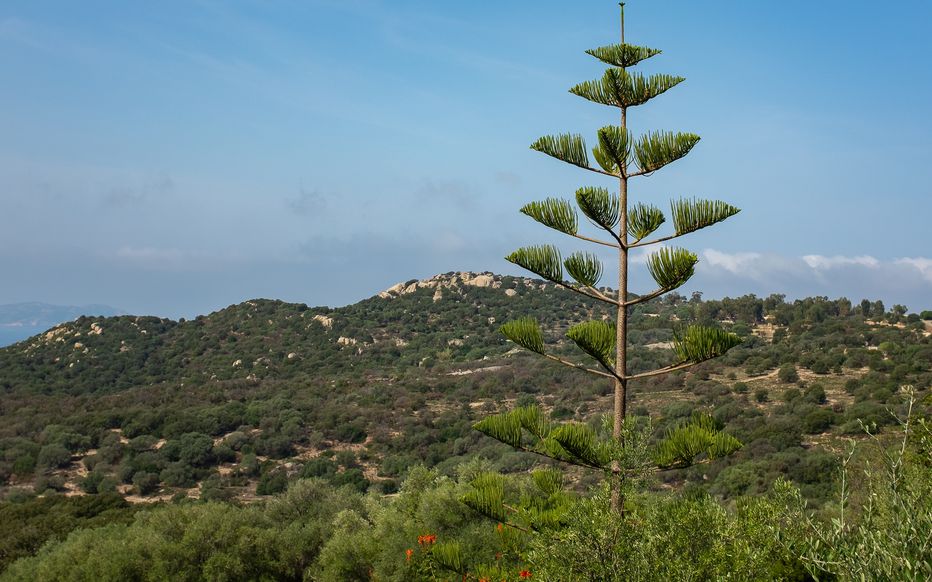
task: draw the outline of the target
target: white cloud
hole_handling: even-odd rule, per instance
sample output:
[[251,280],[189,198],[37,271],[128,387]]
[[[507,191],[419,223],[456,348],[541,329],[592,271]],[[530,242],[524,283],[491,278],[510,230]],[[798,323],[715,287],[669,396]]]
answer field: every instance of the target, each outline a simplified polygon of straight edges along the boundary
[[901,258],[896,260],[894,264],[902,265],[906,265],[915,269],[926,279],[932,283],[932,259],[923,257],[916,257],[914,258]]
[[663,244],[657,244],[659,245],[654,245],[648,248],[639,248],[634,250],[629,256],[629,260],[632,265],[646,265],[649,256],[655,252],[667,246]]
[[756,268],[756,264],[760,262],[762,256],[760,253],[750,252],[728,253],[712,249],[705,249],[702,253],[702,257],[709,265],[723,269],[734,274],[738,274],[747,273],[749,269]]
[[802,259],[810,268],[817,270],[823,270],[836,268],[846,266],[858,265],[870,268],[876,268],[880,266],[880,261],[872,256],[866,255],[850,257],[840,255],[830,256],[812,254],[803,256]]

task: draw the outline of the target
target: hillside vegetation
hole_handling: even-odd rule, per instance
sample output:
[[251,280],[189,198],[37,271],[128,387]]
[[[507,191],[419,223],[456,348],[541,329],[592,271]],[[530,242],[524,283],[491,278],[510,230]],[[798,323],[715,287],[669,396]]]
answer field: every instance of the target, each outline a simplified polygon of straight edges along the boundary
[[[602,314],[602,307],[555,285],[530,279],[471,273],[449,273],[424,281],[408,281],[362,302],[338,310],[257,299],[188,321],[129,316],[77,319],[0,351],[0,482],[5,498],[0,513],[22,526],[5,529],[0,545],[0,564],[35,553],[47,539],[60,539],[75,527],[111,524],[94,536],[158,525],[168,514],[145,515],[141,503],[202,501],[242,503],[268,499],[312,478],[327,495],[343,495],[327,520],[352,507],[371,524],[379,523],[371,507],[361,509],[362,494],[383,495],[425,486],[409,484],[416,466],[434,468],[430,480],[452,478],[445,503],[451,503],[465,466],[478,456],[497,470],[522,474],[536,462],[492,442],[470,428],[482,416],[522,403],[537,402],[556,419],[579,416],[593,420],[610,408],[609,386],[516,350],[496,330],[504,320],[532,312],[566,358],[576,357],[561,335],[573,322]],[[651,433],[657,436],[698,409],[707,411],[746,445],[734,456],[663,475],[646,486],[655,491],[675,489],[725,500],[767,494],[778,479],[786,479],[815,508],[833,499],[844,452],[871,427],[883,437],[904,413],[903,387],[912,386],[920,403],[932,384],[932,330],[920,317],[897,306],[887,311],[881,303],[813,298],[787,303],[782,296],[704,301],[675,294],[634,307],[631,316],[631,366],[636,372],[671,362],[671,330],[694,322],[725,327],[745,340],[722,358],[674,376],[632,383],[634,413],[652,418]],[[241,509],[243,519],[261,530],[265,513],[290,502],[283,498],[264,509]],[[306,557],[283,556],[297,573],[304,572]],[[590,483],[579,474],[567,486],[580,490]],[[269,530],[278,546],[292,543]],[[198,508],[206,520],[216,504]]]

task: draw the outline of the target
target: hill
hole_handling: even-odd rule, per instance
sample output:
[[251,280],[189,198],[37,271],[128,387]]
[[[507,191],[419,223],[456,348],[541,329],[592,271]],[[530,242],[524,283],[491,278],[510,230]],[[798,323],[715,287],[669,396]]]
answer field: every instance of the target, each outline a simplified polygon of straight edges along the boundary
[[73,320],[82,315],[112,316],[122,312],[111,307],[102,305],[74,306],[62,306],[36,302],[0,305],[0,348],[25,339],[60,323]]
[[[601,313],[602,307],[551,283],[487,273],[449,273],[426,280],[404,282],[357,304],[335,309],[256,299],[187,321],[133,316],[81,317],[0,351],[0,485],[8,497],[57,492],[70,496],[115,492],[134,503],[189,497],[249,500],[283,490],[294,478],[313,476],[362,490],[393,492],[410,468],[420,463],[448,471],[468,457],[484,456],[506,471],[522,471],[535,461],[484,439],[470,425],[486,414],[535,399],[556,418],[595,418],[609,409],[610,386],[515,349],[496,330],[504,320],[530,313],[542,321],[549,341],[567,358],[579,357],[561,335],[575,321]],[[746,341],[726,356],[685,373],[640,381],[632,386],[634,412],[653,416],[657,434],[698,408],[709,411],[747,445],[738,455],[698,468],[673,473],[657,486],[697,487],[724,498],[761,492],[778,476],[789,477],[814,504],[826,498],[844,441],[861,435],[860,422],[890,425],[902,386],[912,385],[922,393],[932,385],[932,344],[929,331],[917,315],[820,297],[787,303],[781,295],[704,301],[675,294],[636,306],[631,317],[632,366],[636,372],[670,362],[671,329],[695,321],[730,328]]]

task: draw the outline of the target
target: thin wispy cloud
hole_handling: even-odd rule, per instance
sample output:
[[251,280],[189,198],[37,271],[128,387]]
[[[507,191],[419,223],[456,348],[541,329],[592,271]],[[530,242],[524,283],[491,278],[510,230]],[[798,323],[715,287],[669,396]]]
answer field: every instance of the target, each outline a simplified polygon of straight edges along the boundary
[[705,249],[702,254],[702,258],[710,265],[714,268],[719,268],[724,270],[733,274],[748,274],[750,270],[759,265],[762,257],[761,253],[750,252],[728,253],[712,249]]
[[846,266],[856,265],[871,268],[876,268],[880,266],[880,260],[868,255],[850,257],[840,255],[830,256],[814,255],[806,255],[802,257],[803,261],[812,268],[819,271]]
[[932,259],[923,257],[914,257],[910,258],[900,258],[895,261],[896,264],[913,268],[923,276],[927,280],[932,284]]

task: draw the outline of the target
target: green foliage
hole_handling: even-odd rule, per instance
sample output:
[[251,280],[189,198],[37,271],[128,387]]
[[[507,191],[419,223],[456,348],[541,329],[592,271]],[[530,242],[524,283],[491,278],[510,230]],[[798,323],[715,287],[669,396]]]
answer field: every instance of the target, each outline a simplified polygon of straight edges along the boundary
[[591,467],[605,469],[609,463],[611,456],[611,445],[598,437],[593,429],[585,423],[568,422],[559,425],[550,433],[549,438],[543,442],[544,448],[551,454],[554,450],[550,443],[558,443],[560,453],[556,455],[548,454],[559,461],[564,452],[581,464]]
[[638,139],[633,146],[634,154],[641,172],[651,173],[687,155],[700,139],[698,135],[689,133],[667,132],[652,132]]
[[[550,580],[649,581],[656,580],[805,580],[805,568],[788,547],[802,536],[797,523],[780,521],[785,502],[782,494],[776,493],[757,499],[743,501],[730,512],[707,496],[686,497],[658,495],[633,499],[623,519],[609,507],[607,488],[602,488],[596,495],[576,501],[567,515],[565,527],[532,538],[528,555],[529,568],[535,579]],[[781,535],[774,535],[774,527],[782,524]]]
[[157,491],[159,487],[160,479],[158,474],[144,471],[139,471],[133,475],[132,482],[137,494],[142,495],[148,495]]
[[693,276],[698,259],[696,255],[684,249],[664,247],[648,256],[647,261],[648,270],[661,289],[668,290],[673,290],[684,284]]
[[213,439],[205,434],[192,432],[181,435],[179,438],[170,440],[165,444],[162,453],[169,461],[178,461],[184,464],[196,467],[210,465],[214,458],[213,448]]
[[614,325],[602,320],[592,320],[575,325],[568,330],[566,335],[582,350],[605,366],[611,366],[614,361],[615,355],[616,331]]
[[742,443],[732,436],[721,431],[722,426],[709,414],[694,413],[689,421],[667,431],[664,437],[657,445],[657,464],[662,467],[688,466],[694,463],[697,457],[704,456],[705,459],[712,460],[730,455],[742,447]]
[[540,245],[520,248],[506,257],[507,260],[550,281],[558,283],[563,283],[563,266],[560,251],[551,245]]
[[573,422],[553,424],[540,411],[536,406],[517,407],[511,411],[489,416],[474,424],[474,428],[488,436],[515,448],[531,451],[556,460],[592,468],[602,469],[608,464],[611,453],[611,447],[599,439],[595,433],[588,425]]
[[642,240],[658,229],[665,221],[663,213],[656,207],[652,205],[638,202],[628,210],[628,232],[638,241]]
[[[8,566],[0,580],[92,580],[313,579],[327,581],[374,579],[390,581],[494,578],[518,581],[520,571],[540,580],[803,580],[808,579],[927,580],[932,559],[925,536],[932,524],[932,488],[927,477],[932,464],[932,431],[920,414],[910,414],[906,390],[908,427],[902,425],[895,443],[870,436],[860,455],[847,458],[844,475],[865,475],[864,480],[844,481],[838,504],[815,514],[807,510],[799,491],[780,479],[764,493],[723,504],[703,493],[629,492],[624,516],[612,511],[606,484],[583,496],[566,492],[564,473],[549,468],[510,478],[491,471],[488,462],[474,461],[457,468],[458,480],[415,467],[395,497],[366,497],[311,479],[298,480],[282,495],[248,507],[212,502],[159,506],[137,512],[118,497],[52,498],[0,505],[0,519],[4,524],[0,555]],[[521,422],[542,434],[548,425],[536,411],[524,410]],[[697,416],[683,423],[714,431],[720,426],[708,417]],[[626,442],[639,438],[637,430],[625,435]],[[49,541],[35,556],[12,561],[35,551]]]
[[719,328],[713,328],[693,325],[686,328],[684,332],[675,336],[673,349],[678,359],[682,362],[700,362],[715,358],[725,354],[730,349],[741,344],[742,340],[737,335],[725,331]]
[[616,67],[625,68],[633,66],[641,61],[660,54],[660,50],[628,44],[614,44],[587,50],[586,53],[595,57],[605,63]]
[[79,497],[52,496],[29,499],[17,503],[9,502],[0,503],[0,522],[3,526],[0,530],[0,573],[16,559],[33,555],[47,542],[66,537],[70,532],[79,528],[93,528],[112,523],[128,524],[137,510],[115,493],[110,494]]
[[440,543],[431,548],[431,557],[443,568],[452,572],[461,573],[466,571],[465,563],[461,546],[456,542]]
[[280,493],[286,490],[288,486],[288,479],[286,474],[282,471],[270,471],[265,473],[261,476],[257,485],[256,495],[272,495]]
[[680,199],[671,202],[671,214],[676,234],[681,235],[693,232],[720,222],[738,213],[741,210],[721,201],[690,199]]
[[781,366],[778,373],[778,377],[781,382],[788,383],[796,383],[799,379],[798,373],[794,364],[786,364]]
[[613,195],[605,188],[593,187],[584,187],[576,190],[576,203],[588,218],[601,227],[609,231],[613,231],[619,220],[619,205],[617,197]]
[[509,516],[505,509],[504,499],[505,495],[505,476],[495,472],[485,472],[476,477],[471,483],[472,489],[463,496],[463,502],[476,511],[490,519],[501,522],[509,521]]
[[545,136],[540,138],[531,145],[531,149],[535,150],[557,159],[576,166],[589,169],[589,161],[585,142],[580,135],[570,134],[561,134],[554,136]]
[[932,428],[926,418],[914,413],[915,393],[911,388],[907,390],[907,409],[905,417],[900,420],[899,442],[885,443],[869,433],[868,447],[860,471],[865,477],[864,491],[856,492],[863,500],[859,514],[852,511],[850,505],[856,494],[849,486],[855,448],[845,460],[838,501],[839,509],[830,523],[819,522],[806,512],[804,503],[798,495],[786,509],[787,517],[805,523],[810,533],[800,545],[800,553],[811,573],[817,577],[834,577],[847,580],[926,580],[932,577],[932,547],[929,543],[929,533],[932,529],[932,483],[928,478],[932,465]]
[[576,252],[567,257],[564,262],[567,271],[573,279],[583,286],[592,287],[596,287],[601,279],[603,268],[601,261],[593,254],[589,253]]
[[[201,318],[159,328],[136,318],[90,318],[66,326],[69,334],[79,333],[97,362],[80,372],[68,367],[72,344],[34,341],[0,350],[0,385],[6,389],[0,425],[0,478],[4,493],[16,498],[32,494],[32,483],[80,488],[82,478],[76,474],[82,463],[103,484],[130,483],[138,471],[158,473],[165,496],[202,483],[221,462],[219,445],[204,467],[169,460],[156,443],[194,432],[237,445],[237,458],[228,465],[233,473],[218,484],[240,499],[249,499],[260,473],[255,454],[275,453],[271,464],[293,463],[296,471],[307,462],[293,457],[308,446],[322,450],[339,443],[361,442],[367,471],[378,471],[388,493],[416,462],[450,470],[465,454],[481,453],[507,472],[528,470],[530,456],[515,454],[471,429],[473,423],[512,398],[534,396],[560,420],[592,418],[607,389],[605,379],[579,374],[532,355],[515,354],[489,318],[502,322],[531,311],[552,337],[580,321],[612,315],[613,310],[550,284],[511,277],[496,277],[488,288],[465,285],[443,287],[443,300],[433,302],[434,288],[375,298],[332,311],[273,301],[250,301]],[[832,371],[840,361],[844,371],[822,379],[834,418],[820,442],[861,433],[858,418],[887,431],[893,420],[887,409],[899,410],[903,383],[927,390],[932,379],[930,339],[913,330],[868,322],[845,300],[742,297],[700,301],[672,295],[630,309],[628,373],[642,373],[678,361],[670,350],[644,348],[645,344],[671,341],[670,325],[730,326],[728,320],[754,327],[767,320],[783,338],[776,344],[749,334],[743,344],[687,374],[632,381],[633,393],[684,390],[682,419],[699,405],[712,411],[745,446],[733,459],[718,461],[700,471],[676,471],[663,479],[672,487],[698,487],[726,497],[761,492],[781,474],[792,480],[811,503],[824,504],[837,473],[827,469],[823,446],[800,448],[804,432],[824,425],[830,415],[804,407],[785,408],[767,374],[787,362],[806,367],[823,358]],[[70,464],[54,471],[65,484],[36,479],[36,457],[48,437],[80,445],[85,438],[98,452],[93,456],[69,455]],[[118,360],[134,352],[120,352],[121,342],[142,350],[141,340],[157,335],[145,361]],[[736,390],[727,395],[720,372],[738,372],[747,387],[747,400]],[[741,488],[718,488],[732,464],[741,469]],[[334,341],[339,336],[367,338],[374,343],[347,350]],[[570,358],[577,346],[557,340],[547,351]],[[271,359],[248,370],[230,367],[238,358],[248,365],[264,357]],[[125,365],[123,377],[109,375],[113,358]],[[333,318],[332,330],[312,319],[320,312]],[[884,343],[899,346],[887,356],[872,348]],[[667,419],[655,416],[658,437],[669,427]],[[437,362],[435,353],[449,349],[449,361]],[[106,330],[99,336],[88,333],[94,323]],[[468,375],[447,375],[456,370],[480,370]],[[463,347],[447,343],[452,338],[465,338]],[[758,391],[762,397],[776,402],[754,403]],[[354,488],[365,483],[350,472]],[[652,403],[638,414],[658,412]],[[128,378],[139,385],[121,389]],[[635,396],[634,409],[646,402]],[[409,343],[396,348],[395,337]],[[224,340],[235,331],[236,343]],[[757,373],[746,379],[740,370]]]
[[0,576],[2,580],[199,580],[294,580],[317,575],[318,569],[311,569],[325,541],[331,539],[335,515],[344,510],[362,506],[357,498],[310,481],[304,481],[284,496],[262,505],[239,507],[221,503],[187,504],[160,507],[137,514],[135,521],[129,524],[116,523],[93,529],[75,530],[65,540],[45,546],[36,557],[17,561]]
[[644,75],[639,73],[630,73],[620,68],[611,68],[606,71],[601,79],[581,83],[571,88],[569,92],[596,103],[623,108],[631,107],[643,104],[672,88],[684,80],[684,78],[665,74]]
[[543,201],[533,202],[527,204],[521,208],[521,212],[546,226],[567,234],[575,235],[578,227],[578,219],[575,211],[567,201],[554,198],[548,198]]
[[501,333],[507,338],[517,344],[533,352],[543,354],[544,350],[543,336],[539,324],[535,319],[528,317],[524,317],[519,319],[507,322],[500,327]]
[[[564,491],[562,474],[558,471],[546,469],[532,472],[530,481],[524,479],[511,482],[499,473],[483,472],[470,482],[470,489],[462,498],[463,502],[479,514],[493,521],[521,531],[543,531],[561,527],[566,518],[566,513],[571,505],[571,497]],[[462,568],[454,570],[462,572]]]
[[629,133],[626,129],[616,126],[606,126],[597,131],[599,145],[591,150],[597,162],[604,171],[614,175],[623,175],[627,170],[630,153],[630,144],[631,138]]
[[39,452],[36,460],[36,464],[39,468],[46,469],[53,469],[67,466],[71,461],[71,453],[63,446],[59,444],[50,444],[42,447]]

